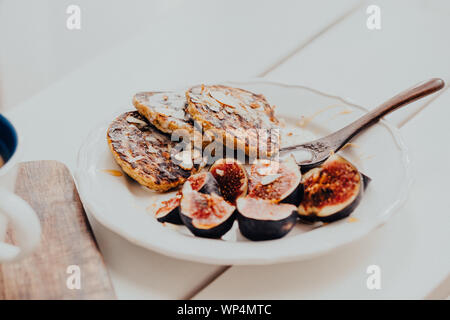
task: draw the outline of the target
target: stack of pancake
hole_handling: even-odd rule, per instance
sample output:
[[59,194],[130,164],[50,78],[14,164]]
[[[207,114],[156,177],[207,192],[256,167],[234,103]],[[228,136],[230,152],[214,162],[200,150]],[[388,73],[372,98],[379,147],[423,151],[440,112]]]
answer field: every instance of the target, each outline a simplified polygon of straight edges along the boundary
[[270,156],[276,153],[279,147],[278,122],[274,114],[274,107],[267,102],[264,96],[241,89],[218,85],[199,85],[191,88],[184,92],[138,92],[133,98],[133,104],[136,110],[124,113],[113,121],[107,131],[107,142],[116,161],[127,174],[141,184],[153,190],[166,191],[183,184],[189,176],[201,170],[205,163],[202,150],[210,143],[219,143],[233,149],[240,150],[249,156],[259,157]]

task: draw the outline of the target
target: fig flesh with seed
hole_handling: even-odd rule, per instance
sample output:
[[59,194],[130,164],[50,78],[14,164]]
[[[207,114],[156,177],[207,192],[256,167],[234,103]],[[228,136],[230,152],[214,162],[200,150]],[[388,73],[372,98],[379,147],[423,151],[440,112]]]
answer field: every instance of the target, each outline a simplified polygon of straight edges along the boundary
[[298,208],[298,212],[301,219],[314,222],[314,221],[331,222],[347,217],[352,213],[359,203],[362,197],[364,190],[364,182],[370,181],[363,177],[354,165],[339,155],[334,154],[322,164],[318,167],[310,170],[304,174],[303,180],[304,190],[304,197]]

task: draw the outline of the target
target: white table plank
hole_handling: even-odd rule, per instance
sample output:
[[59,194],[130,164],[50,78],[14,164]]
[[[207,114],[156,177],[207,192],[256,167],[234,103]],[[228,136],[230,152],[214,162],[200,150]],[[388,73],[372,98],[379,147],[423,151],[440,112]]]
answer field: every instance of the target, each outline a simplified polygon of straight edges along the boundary
[[[348,0],[339,2],[279,1],[229,1],[221,3],[206,1],[188,2],[181,8],[158,20],[143,34],[119,45],[107,53],[103,54],[13,110],[8,115],[24,134],[25,160],[46,159],[60,160],[74,170],[77,150],[84,138],[100,121],[108,121],[114,117],[119,109],[131,104],[132,93],[142,90],[169,89],[187,82],[195,83],[207,78],[234,78],[255,76],[319,32],[354,6],[359,1]],[[220,267],[175,260],[134,246],[97,224],[91,219],[119,298],[187,298],[219,271]]]
[[[163,14],[171,8],[182,4],[182,0],[153,0],[149,1],[135,0],[79,0],[75,1],[67,0],[44,0],[34,1],[0,0],[0,37],[2,46],[0,52],[0,111],[7,111],[6,107],[12,108],[90,60],[97,55],[113,47],[134,35],[146,26],[150,25]],[[81,10],[81,29],[72,31],[66,28],[67,8],[71,5],[78,5]]]
[[[421,81],[434,77],[442,77],[448,84],[450,80],[450,42],[446,33],[450,28],[450,1],[403,0],[391,1],[387,0],[381,1],[370,1],[370,4],[379,4],[381,11],[381,30],[368,30],[366,26],[366,5],[357,10],[354,14],[306,47],[294,57],[269,74],[270,78],[301,84],[344,97],[348,97],[367,108],[375,107],[400,91]],[[421,108],[424,102],[415,102],[404,111],[388,116],[393,123],[399,123]]]
[[[449,134],[446,123],[449,116],[450,91],[446,90],[414,118],[414,113],[423,106],[425,102],[420,102],[389,117],[395,123],[404,125],[403,131],[413,154],[416,182],[408,203],[386,224],[361,241],[326,256],[309,261],[271,266],[253,267],[232,267],[194,298],[254,298],[258,299],[281,298],[291,299],[334,298],[424,298],[447,277],[450,269],[450,224],[445,192],[448,188],[439,181],[447,181],[450,176],[447,170],[436,170],[430,175],[430,163],[427,156],[427,151],[441,158],[432,164],[433,168],[445,167],[450,153],[448,149],[438,152],[434,147],[448,145]],[[382,8],[383,29],[379,32],[366,30],[364,7],[312,43],[287,62],[269,74],[271,78],[303,84],[343,96],[350,96],[358,103],[371,107],[415,82],[434,76],[450,79],[450,65],[448,60],[450,45],[449,41],[441,41],[450,27],[448,2],[402,1],[388,2],[376,1]],[[372,264],[380,265],[383,273],[383,290],[371,291],[366,288],[366,267]],[[413,117],[411,121],[404,124],[405,117]]]

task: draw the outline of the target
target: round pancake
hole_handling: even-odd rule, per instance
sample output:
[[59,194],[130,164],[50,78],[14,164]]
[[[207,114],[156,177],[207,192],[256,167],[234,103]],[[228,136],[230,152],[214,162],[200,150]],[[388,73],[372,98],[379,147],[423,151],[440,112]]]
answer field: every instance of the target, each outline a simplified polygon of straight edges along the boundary
[[194,126],[190,121],[189,115],[185,113],[185,108],[187,104],[186,98],[184,93],[170,92],[141,92],[134,95],[133,100],[133,104],[140,114],[144,116],[149,122],[161,131],[167,133],[171,133],[179,129],[185,129],[190,132],[194,130]]
[[138,112],[142,115],[153,125],[161,131],[170,134],[177,133],[186,137],[189,137],[190,141],[198,148],[205,147],[212,141],[212,137],[208,136],[203,136],[195,127],[189,114],[185,112],[187,104],[185,93],[169,92],[139,92],[133,98],[133,103]]
[[186,93],[186,97],[188,102],[188,106],[186,110],[194,120],[202,124],[204,129],[213,131],[215,135],[221,137],[224,144],[230,147],[244,150],[247,155],[258,156],[270,156],[276,153],[279,149],[279,144],[278,121],[274,115],[274,108],[268,103],[263,95],[258,95],[242,89],[229,87],[221,85],[214,85],[208,86],[203,85],[190,88]]
[[191,169],[176,163],[174,156],[179,150],[175,147],[178,142],[171,140],[170,136],[162,133],[153,126],[149,124],[145,118],[136,111],[132,111],[123,114],[116,118],[111,124],[107,132],[107,140],[111,151],[116,161],[125,172],[132,178],[141,184],[151,189],[159,191],[166,191],[176,187],[184,182],[199,167],[192,164]]

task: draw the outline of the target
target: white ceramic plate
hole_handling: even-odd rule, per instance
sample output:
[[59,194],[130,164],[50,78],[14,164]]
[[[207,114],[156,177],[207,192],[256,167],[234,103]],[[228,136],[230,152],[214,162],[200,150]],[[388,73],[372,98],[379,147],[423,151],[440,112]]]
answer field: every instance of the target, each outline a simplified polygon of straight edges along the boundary
[[[259,242],[251,242],[242,237],[237,228],[237,224],[224,236],[224,240],[217,240],[194,237],[186,228],[158,223],[154,217],[155,203],[169,195],[155,193],[139,185],[126,176],[115,177],[105,171],[110,169],[121,170],[114,161],[106,142],[106,129],[112,119],[107,119],[93,131],[80,149],[76,174],[76,179],[80,195],[84,205],[102,224],[134,243],[159,253],[178,258],[207,263],[227,265],[266,264],[305,259],[329,252],[333,249],[357,240],[385,222],[406,198],[410,183],[407,151],[397,130],[384,121],[378,123],[355,139],[352,145],[339,153],[355,164],[359,170],[373,179],[359,205],[349,218],[319,227],[299,224],[283,239]],[[366,110],[341,98],[329,95],[304,87],[258,80],[234,82],[222,82],[227,85],[240,87],[258,93],[263,93],[271,104],[275,104],[278,117],[285,119],[288,127],[294,126],[302,119],[303,126],[290,138],[300,142],[335,131],[364,114]]]

